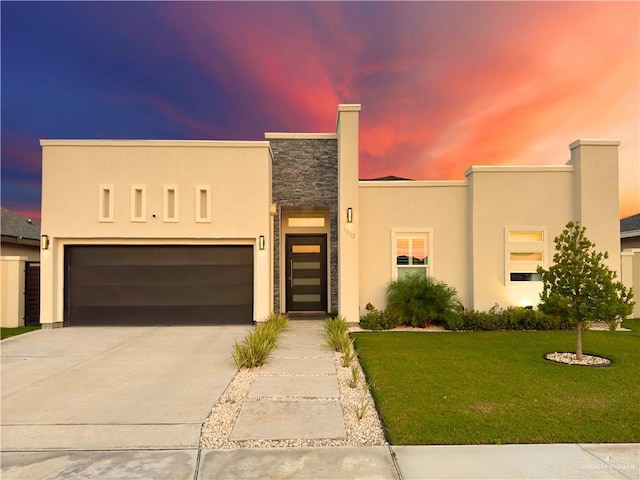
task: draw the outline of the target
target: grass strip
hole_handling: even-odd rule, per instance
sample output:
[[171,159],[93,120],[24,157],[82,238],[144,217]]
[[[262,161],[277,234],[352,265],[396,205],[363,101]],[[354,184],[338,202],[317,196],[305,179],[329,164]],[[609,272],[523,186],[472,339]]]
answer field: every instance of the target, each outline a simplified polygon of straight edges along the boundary
[[19,335],[30,332],[35,330],[39,330],[41,327],[38,325],[34,326],[26,326],[11,328],[0,328],[0,340],[3,339]]

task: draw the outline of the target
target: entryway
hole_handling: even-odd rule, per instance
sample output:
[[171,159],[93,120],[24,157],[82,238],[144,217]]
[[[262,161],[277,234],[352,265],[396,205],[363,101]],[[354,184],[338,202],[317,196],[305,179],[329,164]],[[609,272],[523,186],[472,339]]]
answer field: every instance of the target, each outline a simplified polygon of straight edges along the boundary
[[327,234],[303,235],[287,234],[286,239],[286,312],[327,312]]

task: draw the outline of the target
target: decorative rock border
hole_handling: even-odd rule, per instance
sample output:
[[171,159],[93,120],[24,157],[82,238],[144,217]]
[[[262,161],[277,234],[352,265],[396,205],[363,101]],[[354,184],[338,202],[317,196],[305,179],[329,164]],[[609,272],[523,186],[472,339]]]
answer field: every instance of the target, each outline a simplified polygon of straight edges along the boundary
[[578,361],[575,353],[569,352],[551,352],[544,355],[545,360],[563,364],[583,366],[602,367],[607,367],[611,365],[612,361],[604,357],[588,354],[583,354],[582,360]]

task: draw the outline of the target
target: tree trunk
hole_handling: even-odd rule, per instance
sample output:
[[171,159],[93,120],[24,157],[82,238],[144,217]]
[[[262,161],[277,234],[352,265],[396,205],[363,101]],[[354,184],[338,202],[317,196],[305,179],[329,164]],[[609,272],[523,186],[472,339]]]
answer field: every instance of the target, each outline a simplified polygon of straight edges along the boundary
[[580,361],[581,360],[583,359],[582,348],[582,335],[583,321],[578,321],[576,325],[576,359]]

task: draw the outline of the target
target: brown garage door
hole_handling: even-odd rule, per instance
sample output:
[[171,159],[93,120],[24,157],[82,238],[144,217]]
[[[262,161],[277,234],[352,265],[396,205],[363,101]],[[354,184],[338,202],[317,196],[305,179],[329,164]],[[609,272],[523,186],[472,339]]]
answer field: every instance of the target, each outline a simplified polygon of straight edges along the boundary
[[247,324],[253,322],[253,246],[68,246],[65,250],[65,324],[69,326],[88,325],[184,325],[207,324]]

